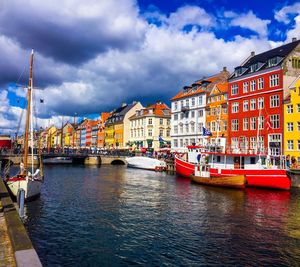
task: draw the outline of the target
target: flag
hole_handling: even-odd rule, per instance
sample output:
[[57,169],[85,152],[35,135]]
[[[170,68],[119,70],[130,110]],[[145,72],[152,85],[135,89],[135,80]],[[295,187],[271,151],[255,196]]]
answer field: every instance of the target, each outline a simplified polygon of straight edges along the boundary
[[212,134],[209,130],[204,127],[203,128],[203,136],[212,136]]
[[161,136],[159,134],[159,142],[161,143],[165,142]]
[[267,119],[266,125],[266,129],[269,131],[271,129],[273,129],[272,124],[269,116]]

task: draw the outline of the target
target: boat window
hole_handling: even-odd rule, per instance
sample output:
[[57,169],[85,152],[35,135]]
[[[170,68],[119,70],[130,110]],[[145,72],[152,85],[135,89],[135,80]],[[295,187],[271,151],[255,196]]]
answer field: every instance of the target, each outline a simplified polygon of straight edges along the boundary
[[250,157],[250,164],[255,164],[256,163],[255,158],[256,157]]
[[221,161],[221,156],[217,156],[217,163],[220,163]]

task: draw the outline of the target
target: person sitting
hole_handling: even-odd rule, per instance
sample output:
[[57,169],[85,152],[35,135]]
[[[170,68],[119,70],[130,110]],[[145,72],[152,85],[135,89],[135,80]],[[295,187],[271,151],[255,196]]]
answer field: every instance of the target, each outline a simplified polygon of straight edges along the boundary
[[294,168],[292,169],[297,168],[298,168],[298,163],[295,157],[293,156],[291,159],[291,168]]

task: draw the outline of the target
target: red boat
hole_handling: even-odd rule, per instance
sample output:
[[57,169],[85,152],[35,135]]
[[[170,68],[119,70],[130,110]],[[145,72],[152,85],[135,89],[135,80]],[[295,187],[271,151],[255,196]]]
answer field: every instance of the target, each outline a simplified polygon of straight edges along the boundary
[[[291,186],[291,181],[286,172],[284,162],[278,157],[271,158],[267,155],[245,154],[233,154],[213,152],[205,152],[206,159],[211,167],[210,170],[212,177],[218,177],[234,175],[244,175],[246,179],[246,185],[249,187],[257,187],[284,190],[289,190]],[[199,154],[204,153],[199,149],[189,149],[189,152],[185,155],[188,159],[184,159],[178,155],[175,158],[175,169],[178,174],[182,176],[189,177],[194,173],[196,163],[197,165],[199,161]],[[274,163],[280,163],[277,165]]]

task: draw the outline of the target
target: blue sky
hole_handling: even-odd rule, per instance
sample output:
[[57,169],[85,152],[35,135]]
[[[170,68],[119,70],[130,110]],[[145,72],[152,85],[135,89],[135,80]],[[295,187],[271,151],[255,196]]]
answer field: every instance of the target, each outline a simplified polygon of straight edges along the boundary
[[185,85],[193,83],[197,79],[217,73],[225,66],[231,71],[237,66],[253,51],[259,53],[291,41],[293,37],[300,38],[300,1],[261,1],[197,0],[191,1],[175,0],[171,1],[147,0],[85,0],[44,0],[32,0],[25,5],[20,5],[18,0],[0,1],[0,73],[0,133],[14,131],[24,103],[25,89],[12,86],[16,83],[27,84],[29,59],[31,48],[35,48],[34,73],[34,85],[45,89],[36,93],[35,99],[44,98],[44,104],[37,103],[37,115],[40,125],[45,126],[50,122],[60,124],[62,115],[71,120],[75,113],[84,116],[91,114],[98,114],[102,111],[110,111],[125,102],[129,103],[135,100],[141,101],[145,105],[160,99],[168,104],[170,99]]

